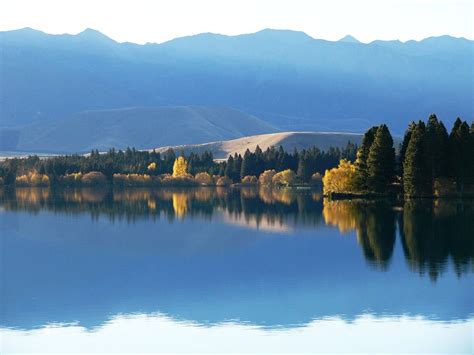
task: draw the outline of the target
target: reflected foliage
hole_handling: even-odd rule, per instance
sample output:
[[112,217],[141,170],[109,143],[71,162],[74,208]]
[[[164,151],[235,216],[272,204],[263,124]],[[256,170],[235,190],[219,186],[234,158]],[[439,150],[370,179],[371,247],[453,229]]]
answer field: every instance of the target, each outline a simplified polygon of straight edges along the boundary
[[382,269],[386,269],[390,261],[392,255],[396,237],[396,215],[390,203],[386,201],[334,201],[324,200],[324,206],[323,213],[326,223],[337,226],[343,234],[351,230],[356,230],[357,240],[363,251],[366,260],[371,264]]
[[447,267],[450,260],[458,276],[464,273],[474,271],[474,207],[472,203],[445,201],[438,201],[434,204],[430,201],[408,201],[405,205],[402,217],[400,221],[400,234],[406,259],[410,267],[422,275],[427,274],[432,280],[436,280]]
[[167,219],[171,221],[189,218],[212,219],[233,224],[270,231],[283,232],[296,228],[326,225],[337,227],[341,233],[354,233],[366,261],[375,268],[381,270],[389,270],[397,236],[397,225],[403,250],[409,268],[421,275],[427,275],[436,281],[446,268],[453,267],[458,276],[474,271],[474,200],[412,200],[399,205],[389,200],[344,200],[334,201],[323,199],[320,191],[249,187],[236,188],[216,187],[218,188],[158,189],[136,188],[129,189],[85,188],[80,189],[28,188],[0,189],[0,208],[6,211],[26,211],[37,214],[44,209],[55,213],[80,214],[88,213],[95,219],[104,216],[113,222],[117,218],[132,223],[139,219]]

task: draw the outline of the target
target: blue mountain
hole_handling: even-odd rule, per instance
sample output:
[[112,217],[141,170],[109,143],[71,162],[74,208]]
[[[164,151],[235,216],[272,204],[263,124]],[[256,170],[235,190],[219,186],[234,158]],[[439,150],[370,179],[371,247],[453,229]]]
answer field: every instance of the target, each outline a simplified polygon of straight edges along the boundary
[[130,107],[183,106],[187,105],[231,107],[259,117],[280,130],[330,130],[362,132],[372,125],[387,122],[394,133],[401,134],[410,120],[424,119],[434,111],[449,126],[458,115],[470,121],[474,116],[474,41],[446,36],[428,38],[421,41],[375,41],[366,45],[349,36],[335,42],[315,39],[302,32],[269,29],[251,34],[229,36],[207,33],[175,39],[161,44],[118,43],[97,31],[88,29],[76,35],[52,35],[28,28],[14,31],[0,32],[1,82],[0,126],[15,127],[34,123],[66,120],[76,112]]

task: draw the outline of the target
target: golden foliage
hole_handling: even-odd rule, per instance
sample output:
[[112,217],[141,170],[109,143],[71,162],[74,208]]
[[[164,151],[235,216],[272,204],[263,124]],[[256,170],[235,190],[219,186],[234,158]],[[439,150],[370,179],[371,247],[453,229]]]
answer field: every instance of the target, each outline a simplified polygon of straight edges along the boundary
[[188,163],[183,156],[179,156],[179,157],[175,159],[175,161],[173,165],[173,177],[184,177],[188,175],[187,171],[188,169]]
[[212,185],[214,182],[213,177],[212,179],[211,175],[206,172],[200,172],[195,175],[195,179],[199,184],[206,185]]
[[15,180],[15,184],[18,186],[31,187],[45,187],[50,185],[50,180],[48,176],[44,174],[40,174],[36,172],[31,172],[25,175],[17,176]]
[[151,172],[156,170],[157,166],[158,165],[154,162],[153,162],[149,164],[147,168],[148,171],[152,171]]
[[276,174],[272,177],[272,183],[276,185],[284,186],[288,186],[294,183],[296,175],[295,174],[291,169],[287,169]]
[[264,185],[262,186],[267,186],[272,184],[272,179],[275,174],[276,176],[276,171],[272,169],[273,170],[265,170],[259,177],[259,184]]
[[356,172],[355,165],[348,160],[342,159],[340,162],[338,167],[326,171],[324,176],[322,180],[323,182],[323,191],[325,195],[332,192],[353,192],[355,189]]
[[173,193],[172,196],[172,201],[173,207],[175,214],[179,217],[183,217],[185,214],[187,210],[187,199],[188,195],[185,193]]
[[217,186],[228,186],[232,184],[232,181],[227,176],[223,176],[219,178],[216,183]]
[[352,230],[355,230],[357,226],[357,214],[352,205],[349,201],[330,201],[324,198],[323,203],[323,217],[326,224],[336,226],[341,233],[346,233]]
[[99,172],[93,171],[88,173],[87,173],[82,176],[82,184],[88,186],[106,185],[107,181],[106,177],[103,173]]
[[253,185],[257,184],[257,178],[254,176],[250,176],[250,175],[242,178],[241,183],[247,185]]
[[159,178],[157,177],[152,178],[150,175],[144,174],[113,174],[113,181],[114,185],[123,186],[135,186],[144,187],[151,186],[159,183]]

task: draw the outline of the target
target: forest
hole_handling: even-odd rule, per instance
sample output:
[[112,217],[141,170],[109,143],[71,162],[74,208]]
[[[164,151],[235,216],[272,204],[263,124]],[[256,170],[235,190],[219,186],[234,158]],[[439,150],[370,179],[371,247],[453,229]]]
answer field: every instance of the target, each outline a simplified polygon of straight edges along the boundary
[[426,122],[410,122],[400,146],[396,150],[389,128],[384,124],[372,127],[365,133],[360,147],[350,142],[343,149],[333,148],[323,151],[315,147],[289,152],[280,147],[271,147],[263,151],[258,145],[253,153],[248,148],[243,155],[235,154],[228,157],[227,161],[215,161],[211,152],[185,154],[170,149],[163,153],[128,148],[124,151],[112,149],[104,153],[94,150],[88,155],[66,155],[41,159],[37,156],[7,159],[0,163],[0,184],[7,186],[89,186],[111,184],[116,186],[226,186],[234,184],[245,185],[290,186],[322,186],[325,195],[334,197],[380,195],[401,195],[413,197],[469,196],[474,193],[474,123],[470,126],[459,118],[455,122],[449,134],[442,121],[432,114]]

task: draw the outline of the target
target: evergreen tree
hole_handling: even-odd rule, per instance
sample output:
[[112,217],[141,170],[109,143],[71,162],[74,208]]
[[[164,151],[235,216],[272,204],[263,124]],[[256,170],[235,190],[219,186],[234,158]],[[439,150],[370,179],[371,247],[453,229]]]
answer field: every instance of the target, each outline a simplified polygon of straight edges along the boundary
[[405,196],[423,196],[430,195],[432,191],[432,186],[430,178],[430,173],[426,151],[426,131],[425,124],[420,121],[413,130],[407,148],[405,158],[403,164],[403,183]]
[[359,190],[364,190],[368,189],[368,183],[367,179],[368,173],[367,160],[369,155],[370,147],[372,146],[375,136],[378,127],[374,126],[369,129],[364,135],[362,141],[361,147],[359,148],[357,152],[355,164],[356,174],[356,185]]
[[402,143],[400,147],[400,151],[398,159],[398,173],[400,177],[403,177],[403,163],[405,159],[406,152],[412,133],[415,128],[416,130],[416,124],[412,121],[409,125],[405,133]]
[[426,139],[428,164],[432,180],[439,177],[448,175],[448,161],[449,141],[448,134],[445,127],[442,122],[437,119],[436,115],[432,114],[429,118],[426,128]]
[[311,175],[311,173],[309,170],[309,155],[307,151],[303,150],[299,155],[297,171],[297,174],[299,178],[305,181],[308,180]]
[[377,130],[373,143],[370,148],[367,160],[367,178],[369,189],[378,192],[382,192],[386,191],[387,186],[394,181],[395,169],[395,151],[393,147],[393,140],[388,128],[384,123]]
[[[224,175],[228,177],[233,180],[233,178],[235,174],[235,169],[234,171],[235,166],[234,163],[234,159],[232,155],[230,155],[227,161],[224,172]],[[240,172],[239,170],[239,174],[240,176]],[[236,182],[235,180],[234,182]]]
[[249,149],[247,149],[244,154],[244,155],[241,167],[240,176],[241,179],[246,176],[251,175],[255,175],[256,167],[255,154],[251,153]]
[[467,122],[462,122],[460,118],[457,118],[449,137],[449,159],[451,167],[451,173],[456,181],[458,190],[463,193],[465,184],[469,184],[473,182],[474,177],[472,175],[472,162],[473,158],[471,141],[472,137]]

